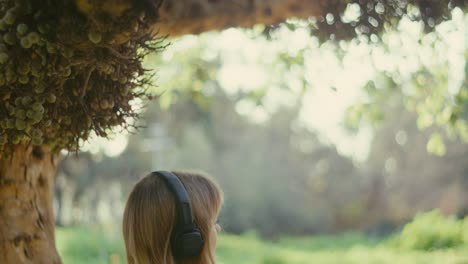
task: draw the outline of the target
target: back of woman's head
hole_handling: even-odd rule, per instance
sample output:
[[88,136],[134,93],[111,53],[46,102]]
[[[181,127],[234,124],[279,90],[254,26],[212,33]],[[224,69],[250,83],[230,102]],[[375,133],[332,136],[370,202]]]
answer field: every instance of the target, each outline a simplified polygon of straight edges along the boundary
[[223,202],[223,195],[218,185],[206,176],[194,173],[173,172],[183,184],[189,196],[192,206],[194,222],[200,230],[204,240],[204,244],[201,253],[195,257],[175,260],[172,255],[171,240],[171,235],[173,228],[176,224],[176,204],[174,195],[169,189],[162,178],[154,174],[147,175],[137,183],[130,194],[124,211],[123,230],[128,264],[214,264],[214,242],[211,234]]

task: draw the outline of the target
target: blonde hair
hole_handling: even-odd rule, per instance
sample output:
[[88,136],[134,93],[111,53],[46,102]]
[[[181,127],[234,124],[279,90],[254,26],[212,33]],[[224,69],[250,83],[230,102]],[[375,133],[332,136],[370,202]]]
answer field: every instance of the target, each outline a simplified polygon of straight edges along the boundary
[[174,195],[170,191],[162,179],[156,175],[150,174],[143,178],[135,185],[128,198],[123,217],[123,230],[128,264],[215,264],[215,259],[213,250],[215,241],[211,241],[211,234],[223,202],[223,193],[215,182],[203,174],[182,172],[172,172],[180,179],[188,193],[191,201],[194,221],[199,228],[205,241],[200,256],[175,261],[172,255],[171,241],[171,233],[176,220],[175,201]]

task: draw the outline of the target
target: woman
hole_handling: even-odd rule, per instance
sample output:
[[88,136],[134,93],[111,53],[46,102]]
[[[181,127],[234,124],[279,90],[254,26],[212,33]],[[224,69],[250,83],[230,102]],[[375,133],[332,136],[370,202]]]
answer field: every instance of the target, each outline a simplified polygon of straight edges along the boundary
[[223,201],[223,194],[218,185],[205,175],[195,173],[169,172],[160,171],[151,173],[139,181],[135,186],[129,196],[124,213],[123,230],[128,264],[215,264],[214,256],[217,234],[220,230],[217,220]]

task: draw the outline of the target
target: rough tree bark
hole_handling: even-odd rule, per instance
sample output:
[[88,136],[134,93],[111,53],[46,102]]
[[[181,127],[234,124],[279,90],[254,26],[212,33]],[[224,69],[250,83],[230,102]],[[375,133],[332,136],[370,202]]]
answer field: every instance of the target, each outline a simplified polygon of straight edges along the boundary
[[54,222],[52,203],[53,197],[53,184],[59,155],[43,147],[34,147],[26,145],[17,145],[10,156],[0,155],[0,263],[11,264],[23,263],[48,264],[62,263],[55,247]]
[[173,36],[177,36],[187,34],[198,34],[206,31],[219,30],[231,27],[251,27],[256,24],[277,24],[289,18],[307,18],[324,14],[324,0],[164,0],[159,9],[160,22],[155,27],[161,34]]

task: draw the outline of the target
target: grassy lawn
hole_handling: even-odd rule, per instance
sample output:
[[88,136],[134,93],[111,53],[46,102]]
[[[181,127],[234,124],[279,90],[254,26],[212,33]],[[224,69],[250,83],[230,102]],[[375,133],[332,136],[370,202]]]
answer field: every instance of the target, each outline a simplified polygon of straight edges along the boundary
[[[417,251],[400,251],[386,247],[359,235],[326,236],[306,238],[284,238],[275,243],[263,241],[252,235],[237,236],[224,234],[220,237],[217,250],[218,264],[278,264],[341,263],[389,263],[414,264],[421,263],[468,264],[468,249],[464,248],[435,251],[431,252]],[[103,230],[95,231],[83,228],[58,228],[57,233],[57,242],[59,251],[65,264],[125,264],[123,243],[120,233],[113,230]]]

